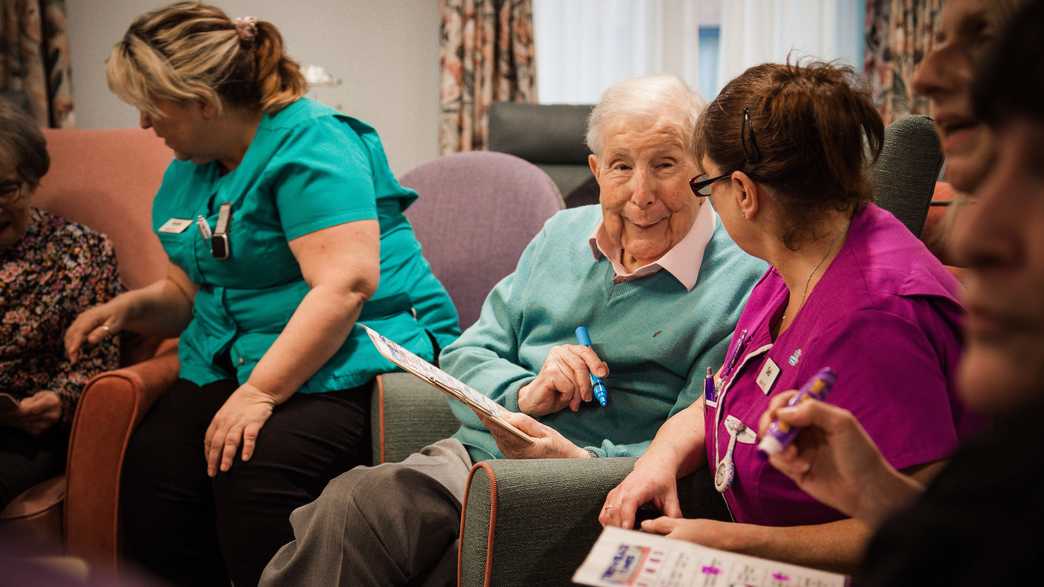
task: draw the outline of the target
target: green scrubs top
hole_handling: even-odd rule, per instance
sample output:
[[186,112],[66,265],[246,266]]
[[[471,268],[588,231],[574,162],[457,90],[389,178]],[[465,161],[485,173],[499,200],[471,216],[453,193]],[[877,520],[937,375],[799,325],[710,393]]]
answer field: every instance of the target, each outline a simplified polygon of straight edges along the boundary
[[[400,185],[389,168],[379,137],[371,126],[304,97],[273,115],[265,115],[239,167],[226,174],[216,161],[201,165],[175,160],[167,170],[153,205],[153,227],[171,261],[180,267],[199,288],[194,300],[192,320],[179,338],[180,376],[198,385],[234,377],[242,384],[281,332],[309,289],[288,243],[304,235],[343,223],[376,219],[380,226],[380,284],[374,296],[364,306],[359,320],[428,360],[435,359],[432,338],[444,349],[459,335],[458,317],[448,294],[432,273],[403,211],[417,198],[417,193]],[[358,386],[395,367],[378,354],[361,327],[355,326],[340,349],[298,391],[307,393],[339,390]],[[232,205],[227,233],[230,251],[228,259],[216,259],[201,225],[204,219],[213,232],[222,203]]]

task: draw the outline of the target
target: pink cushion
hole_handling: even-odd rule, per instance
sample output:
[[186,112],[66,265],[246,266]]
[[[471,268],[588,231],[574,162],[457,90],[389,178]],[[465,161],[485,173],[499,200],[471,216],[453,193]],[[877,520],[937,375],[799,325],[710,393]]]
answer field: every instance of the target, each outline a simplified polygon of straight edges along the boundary
[[80,130],[45,130],[52,166],[34,195],[33,204],[108,235],[116,248],[121,276],[128,288],[137,288],[157,280],[165,274],[166,258],[158,240],[151,230],[151,203],[166,168],[173,158],[173,152],[150,131],[134,129]]

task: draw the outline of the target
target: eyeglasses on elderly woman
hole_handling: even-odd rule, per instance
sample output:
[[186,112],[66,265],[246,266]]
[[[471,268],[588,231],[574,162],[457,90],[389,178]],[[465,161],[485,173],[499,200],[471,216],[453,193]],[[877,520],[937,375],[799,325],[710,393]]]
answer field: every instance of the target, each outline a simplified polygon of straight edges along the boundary
[[[747,164],[755,164],[760,161],[761,155],[756,140],[750,114],[750,106],[744,108],[740,134],[741,144]],[[711,195],[710,185],[718,181],[730,177],[733,172],[740,169],[738,168],[713,178],[703,179],[703,175],[692,178],[689,183],[693,194],[697,197],[706,197]]]

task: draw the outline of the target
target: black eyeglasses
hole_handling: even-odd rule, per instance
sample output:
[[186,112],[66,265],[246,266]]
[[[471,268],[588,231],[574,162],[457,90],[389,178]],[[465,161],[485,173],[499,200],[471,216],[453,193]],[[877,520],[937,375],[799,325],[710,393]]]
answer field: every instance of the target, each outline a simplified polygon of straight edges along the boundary
[[[755,164],[760,161],[761,155],[756,140],[750,114],[750,106],[744,108],[741,129],[741,144],[747,164]],[[700,179],[701,176],[693,178],[689,182],[691,190],[696,197],[706,197],[711,195],[710,186],[716,182],[729,177],[739,169],[735,169],[724,174],[708,179]]]
[[711,195],[710,185],[723,179],[729,178],[733,172],[729,172],[716,177],[707,179],[700,179],[702,176],[692,178],[689,183],[691,190],[696,197],[707,197]]

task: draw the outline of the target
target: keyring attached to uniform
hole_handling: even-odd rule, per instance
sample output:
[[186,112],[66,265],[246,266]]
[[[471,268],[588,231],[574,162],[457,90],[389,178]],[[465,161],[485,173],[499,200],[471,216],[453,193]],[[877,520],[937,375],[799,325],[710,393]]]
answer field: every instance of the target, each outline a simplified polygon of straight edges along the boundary
[[196,220],[200,233],[204,240],[208,241],[211,251],[212,256],[219,260],[227,260],[230,256],[230,245],[228,237],[228,230],[231,213],[231,204],[226,203],[220,205],[218,220],[214,232],[211,232],[209,224],[204,216],[199,215]]
[[[715,489],[720,493],[724,493],[731,485],[735,478],[735,467],[733,454],[737,441],[743,444],[754,444],[757,440],[757,434],[743,423],[740,419],[732,415],[728,415],[724,424],[730,438],[725,455],[717,461],[714,479]],[[715,457],[718,453],[716,442],[715,449]]]
[[211,253],[214,258],[221,260],[227,260],[230,256],[230,243],[228,237],[228,230],[231,213],[231,204],[225,203],[220,205],[218,220],[213,234],[210,239]]

